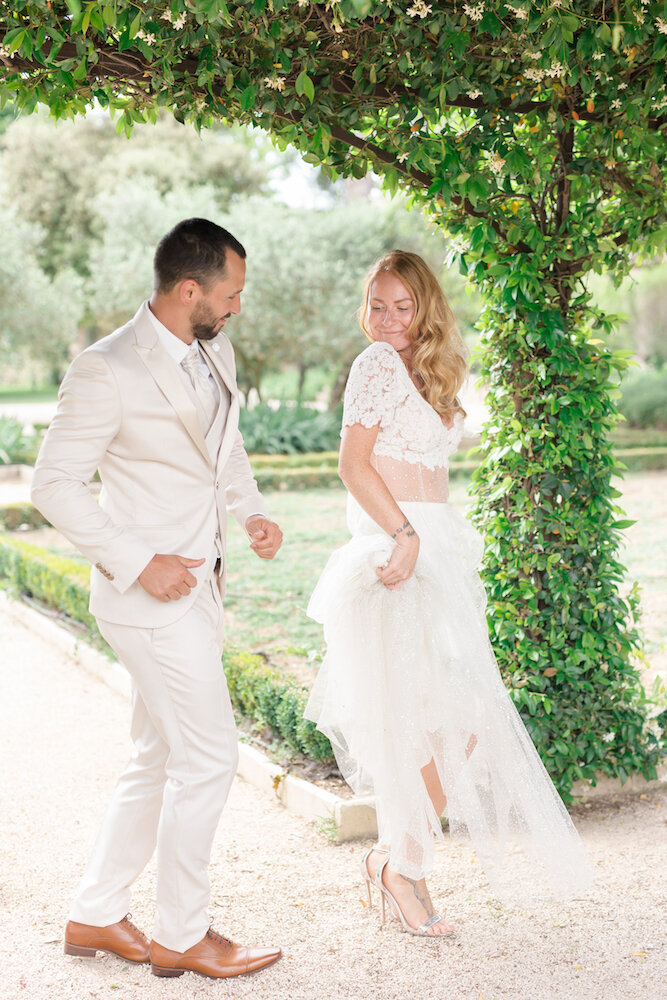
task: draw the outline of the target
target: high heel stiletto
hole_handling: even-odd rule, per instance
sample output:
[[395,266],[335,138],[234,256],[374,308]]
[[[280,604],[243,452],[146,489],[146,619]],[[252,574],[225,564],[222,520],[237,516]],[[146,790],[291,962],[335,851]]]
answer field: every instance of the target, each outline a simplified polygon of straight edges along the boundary
[[371,888],[377,888],[370,874],[368,867],[368,859],[373,852],[381,853],[389,855],[388,850],[375,846],[365,852],[360,862],[361,875],[366,884],[368,899],[368,907],[372,908],[372,897]]
[[381,894],[382,910],[382,923],[384,924],[386,917],[386,901],[388,901],[391,912],[399,919],[405,931],[413,935],[431,937],[435,938],[453,934],[454,930],[447,931],[440,935],[428,935],[428,929],[445,918],[436,913],[425,921],[418,928],[413,928],[407,921],[398,902],[395,897],[385,884],[383,880],[383,872],[390,858],[385,858],[381,863],[375,875],[375,885]]

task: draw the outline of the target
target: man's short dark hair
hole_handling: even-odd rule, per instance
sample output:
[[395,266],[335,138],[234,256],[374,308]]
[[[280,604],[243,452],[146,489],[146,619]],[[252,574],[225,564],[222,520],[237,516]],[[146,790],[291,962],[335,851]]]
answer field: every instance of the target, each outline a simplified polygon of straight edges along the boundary
[[231,250],[244,260],[247,253],[239,241],[229,232],[211,221],[200,218],[192,218],[180,222],[162,238],[155,252],[154,263],[155,289],[162,293],[168,292],[180,281],[193,279],[206,288],[214,281],[224,277],[227,251]]

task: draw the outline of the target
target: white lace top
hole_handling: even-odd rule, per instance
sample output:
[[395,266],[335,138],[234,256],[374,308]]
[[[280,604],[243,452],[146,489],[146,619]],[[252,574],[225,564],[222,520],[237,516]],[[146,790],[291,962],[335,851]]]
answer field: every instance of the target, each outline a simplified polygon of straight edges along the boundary
[[412,381],[399,355],[390,344],[375,341],[358,356],[352,366],[346,388],[344,402],[343,427],[358,423],[368,428],[379,425],[378,435],[372,453],[371,462],[397,501],[446,502],[448,495],[448,476],[449,456],[457,450],[463,431],[463,416],[457,413],[451,426],[445,426],[438,414],[422,396]]

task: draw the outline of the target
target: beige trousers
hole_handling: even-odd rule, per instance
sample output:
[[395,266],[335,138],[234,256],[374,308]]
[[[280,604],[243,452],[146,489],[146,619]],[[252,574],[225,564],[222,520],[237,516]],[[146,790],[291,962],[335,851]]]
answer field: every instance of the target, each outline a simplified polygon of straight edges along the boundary
[[213,837],[237,767],[238,755],[235,723],[221,661],[222,641],[222,606],[216,585],[204,582],[198,599],[180,620],[164,628],[144,629],[98,621],[100,631],[132,677],[132,736],[135,751],[118,783],[69,917],[73,920],[102,927],[120,920],[130,910],[130,887],[157,848],[157,882],[154,939],[168,949],[183,952],[200,940],[210,926],[207,911],[210,892],[207,871]]

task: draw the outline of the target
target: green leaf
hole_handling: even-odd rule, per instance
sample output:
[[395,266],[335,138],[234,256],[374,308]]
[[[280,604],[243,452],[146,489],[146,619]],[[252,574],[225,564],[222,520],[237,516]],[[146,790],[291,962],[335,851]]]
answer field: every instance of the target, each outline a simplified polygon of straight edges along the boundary
[[301,96],[305,95],[311,103],[314,99],[315,90],[313,82],[304,69],[298,76],[295,83],[295,88],[298,95]]
[[256,98],[255,86],[251,84],[245,88],[240,97],[240,104],[243,110],[249,110],[255,104]]
[[132,21],[129,28],[129,37],[134,38],[141,27],[142,21],[142,13],[143,12],[139,11]]

